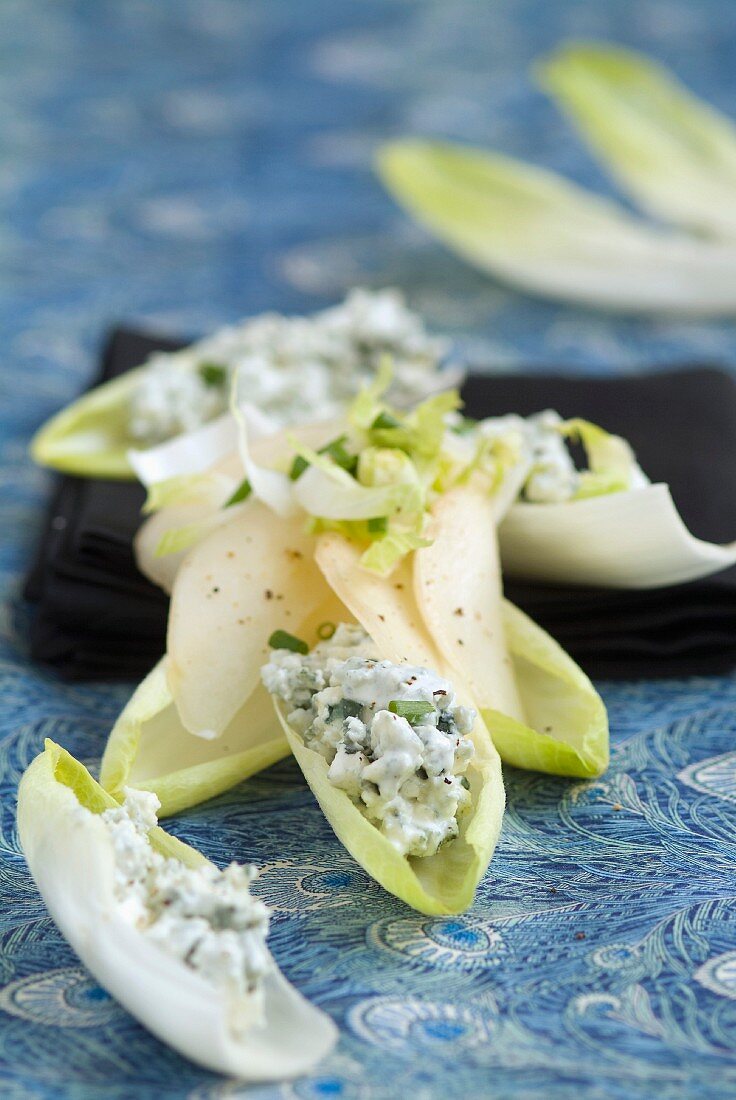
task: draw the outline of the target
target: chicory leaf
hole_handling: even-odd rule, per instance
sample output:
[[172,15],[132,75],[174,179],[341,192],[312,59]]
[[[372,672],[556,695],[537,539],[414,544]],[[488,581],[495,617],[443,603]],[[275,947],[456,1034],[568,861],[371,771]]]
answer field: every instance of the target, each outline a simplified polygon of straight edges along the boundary
[[736,247],[663,230],[632,217],[616,203],[588,192],[549,171],[500,155],[448,143],[408,140],[393,142],[379,150],[378,171],[389,191],[423,224],[469,262],[515,286],[541,296],[596,307],[634,313],[666,312],[719,315],[736,313]]
[[657,218],[718,237],[736,238],[736,127],[731,120],[695,96],[668,69],[639,53],[603,43],[573,43],[563,46],[535,68],[539,83],[569,115],[603,163],[642,208]]
[[[47,741],[45,751],[35,759],[21,780],[18,798],[18,826],[22,848],[34,879],[54,921],[82,961],[102,986],[153,1034],[191,1060],[214,1071],[251,1081],[277,1080],[307,1072],[334,1046],[337,1030],[324,1014],[307,1003],[274,966],[263,982],[263,1009],[251,993],[235,997],[211,985],[198,973],[156,945],[125,916],[115,893],[115,857],[109,833],[99,814],[118,803],[98,785],[84,767],[56,744]],[[149,834],[149,840],[163,855],[194,867],[208,862],[199,853],[156,827]]]
[[181,724],[167,680],[164,658],[139,686],[118,718],[108,739],[101,764],[100,781],[102,787],[116,798],[122,799],[125,786],[151,791],[157,795],[161,803],[160,817],[168,816],[212,798],[287,755],[289,748],[273,715],[268,695],[260,684],[245,702],[228,726],[222,738],[207,742],[189,733]]
[[669,586],[708,576],[736,564],[736,543],[718,545],[695,538],[687,529],[676,508],[667,485],[659,483],[623,491],[555,504],[515,503],[498,529],[503,570],[510,575],[548,583],[643,589]]

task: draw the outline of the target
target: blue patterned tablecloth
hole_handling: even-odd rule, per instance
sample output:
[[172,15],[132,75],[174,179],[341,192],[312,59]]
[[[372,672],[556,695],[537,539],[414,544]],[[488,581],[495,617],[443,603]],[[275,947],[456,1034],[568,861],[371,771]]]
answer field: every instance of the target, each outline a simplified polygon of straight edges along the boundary
[[[0,38],[0,278],[2,286],[0,570],[4,592],[0,655],[2,698],[0,760],[0,1096],[43,1098],[240,1096],[245,1090],[192,1067],[141,1030],[83,971],[45,913],[19,852],[13,817],[16,780],[48,734],[93,765],[128,688],[62,684],[28,664],[18,583],[38,534],[49,482],[26,458],[31,431],[85,383],[104,327],[121,318],[177,333],[197,332],[262,308],[311,309],[335,299],[354,283],[401,284],[436,326],[463,334],[469,355],[488,366],[564,364],[574,370],[627,371],[676,359],[736,362],[736,334],[730,323],[616,319],[525,299],[470,271],[411,226],[384,195],[368,169],[375,142],[410,131],[485,143],[564,171],[586,183],[609,187],[568,128],[528,80],[528,62],[563,37],[599,36],[642,47],[672,64],[697,89],[736,116],[736,7],[721,0],[513,0],[495,5],[468,0],[158,0],[4,0]],[[571,782],[508,771],[509,808],[499,849],[473,910],[459,919],[422,919],[387,896],[342,851],[289,761],[171,825],[215,859],[251,859],[265,868],[259,889],[274,908],[272,949],[288,977],[338,1021],[339,1049],[308,1080],[246,1092],[254,1097],[454,1097],[722,1097],[736,1094],[736,678],[601,685],[611,716],[614,760],[599,782]]]

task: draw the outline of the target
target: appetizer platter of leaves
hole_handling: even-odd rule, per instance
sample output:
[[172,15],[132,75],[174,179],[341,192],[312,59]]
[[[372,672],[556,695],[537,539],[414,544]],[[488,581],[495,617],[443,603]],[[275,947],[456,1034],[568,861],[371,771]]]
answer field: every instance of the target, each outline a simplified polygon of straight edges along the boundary
[[[166,655],[134,693],[109,735],[98,782],[62,748],[49,742],[21,781],[18,810],[20,838],[31,870],[54,919],[96,978],[157,1036],[200,1064],[247,1079],[266,1080],[304,1073],[332,1047],[335,1026],[284,980],[267,948],[268,911],[248,890],[256,869],[233,865],[222,872],[160,829],[157,819],[199,804],[291,753],[338,838],[367,873],[404,904],[428,915],[467,910],[499,840],[505,800],[501,763],[572,777],[597,777],[608,765],[608,727],[605,706],[588,678],[551,637],[503,597],[501,570],[639,588],[706,574],[734,562],[736,550],[697,541],[685,530],[665,485],[650,485],[625,441],[584,420],[562,420],[551,412],[473,422],[462,417],[458,394],[433,367],[432,395],[401,408],[387,398],[394,387],[393,357],[382,348],[366,385],[335,416],[275,430],[248,400],[238,366],[229,371],[229,410],[187,432],[125,456],[147,487],[146,518],[135,548],[141,570],[171,595]],[[81,442],[73,409],[68,412],[67,457]],[[577,469],[566,440],[581,441],[588,465]],[[196,369],[197,346],[184,367],[173,352],[171,371]],[[111,413],[119,428],[130,408],[122,402]],[[104,453],[106,425],[100,414],[96,439]],[[94,467],[96,452],[84,433],[85,459]]]
[[[608,763],[608,715],[591,681],[559,645],[503,596],[502,575],[615,588],[654,588],[706,576],[736,563],[736,545],[712,545],[689,534],[665,484],[651,484],[626,441],[583,419],[563,420],[552,411],[471,421],[463,415],[445,342],[429,335],[395,292],[353,291],[344,304],[307,319],[266,315],[154,360],[81,398],[42,428],[32,446],[37,462],[74,474],[139,479],[149,492],[135,550],[140,570],[171,596],[166,654],[134,693],[109,734],[98,781],[60,746],[49,742],[20,781],[18,831],[31,872],[54,919],[89,970],[143,1025],[195,1062],[247,1080],[274,1080],[307,1072],[334,1046],[337,1029],[284,979],[267,947],[268,910],[249,890],[257,869],[234,864],[222,871],[160,828],[157,819],[196,806],[291,753],[341,844],[386,891],[422,914],[452,914],[468,909],[493,856],[505,810],[502,764],[582,779],[601,775]],[[736,158],[731,129],[642,60],[605,49],[571,48],[540,70],[547,84],[646,210],[718,240],[656,230],[546,174],[476,152],[424,143],[397,143],[382,152],[379,170],[408,208],[472,261],[532,290],[619,308],[732,309],[735,261],[725,203]],[[689,184],[676,188],[667,167],[678,156]],[[634,163],[635,134],[648,140],[648,163]],[[586,455],[581,469],[573,459],[572,441]]]

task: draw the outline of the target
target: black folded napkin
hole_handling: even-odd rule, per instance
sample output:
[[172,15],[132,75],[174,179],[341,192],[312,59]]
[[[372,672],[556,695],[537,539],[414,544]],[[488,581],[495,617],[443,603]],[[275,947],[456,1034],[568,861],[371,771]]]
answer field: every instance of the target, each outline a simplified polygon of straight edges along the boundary
[[[131,541],[140,523],[145,493],[139,483],[65,477],[59,478],[35,562],[27,579],[24,594],[37,608],[31,623],[30,649],[32,658],[53,667],[66,679],[138,679],[144,675],[160,657],[164,644],[168,598],[137,571]],[[101,369],[93,384],[111,379],[142,363],[152,351],[177,349],[182,344],[119,328],[111,334],[102,356]]]
[[[35,660],[51,665],[68,679],[141,678],[164,650],[167,599],[136,571],[131,543],[138,526],[144,494],[138,484],[65,477],[59,481],[36,562],[26,584],[26,597],[38,605],[31,629],[31,654]],[[467,415],[479,417],[515,412],[525,415],[552,407],[562,415],[588,418],[629,439],[651,480],[669,482],[679,511],[694,535],[722,543],[736,537],[736,380],[716,369],[689,368],[624,378],[471,375],[463,390]],[[671,676],[721,672],[736,666],[736,569],[711,579],[665,589],[628,592],[507,582],[506,594],[552,634],[590,674],[609,678]],[[97,383],[138,365],[154,350],[169,350],[182,345],[119,328],[109,338]]]

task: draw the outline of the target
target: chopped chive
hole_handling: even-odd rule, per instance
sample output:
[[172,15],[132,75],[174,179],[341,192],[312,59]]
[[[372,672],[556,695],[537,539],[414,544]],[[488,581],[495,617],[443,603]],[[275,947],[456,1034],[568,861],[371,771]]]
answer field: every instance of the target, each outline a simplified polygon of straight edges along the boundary
[[304,472],[308,468],[309,464],[307,460],[300,455],[296,455],[293,461],[289,472],[289,476],[292,481],[296,481]]
[[387,412],[380,412],[371,425],[371,430],[375,430],[396,428],[402,426],[400,421]]
[[[318,454],[330,456],[334,463],[352,475],[356,474],[358,463],[358,456],[350,454],[343,445],[348,436],[342,435],[320,448]],[[308,460],[298,454],[294,459],[289,472],[289,476],[292,481],[296,481],[303,474],[310,464]]]
[[327,620],[319,625],[316,632],[318,637],[322,640],[328,640],[333,637],[336,631],[336,624]]
[[354,474],[357,469],[358,461],[358,457],[349,453],[343,445],[347,437],[343,435],[321,448],[319,452],[332,458],[336,465],[346,470],[349,474]]
[[379,517],[374,517],[369,519],[367,523],[368,531],[370,533],[377,533],[381,534],[386,532],[388,527],[388,518],[384,516]]
[[388,705],[388,710],[400,717],[402,717],[412,723],[433,712],[435,708],[432,703],[419,700],[391,700]]
[[309,653],[309,648],[306,642],[283,630],[277,630],[273,632],[268,641],[269,646],[274,649],[285,649],[296,653],[305,654]]
[[203,362],[198,365],[198,372],[205,385],[209,387],[217,387],[225,384],[227,377],[227,368],[219,364],[212,362]]
[[247,477],[239,485],[225,503],[222,507],[227,508],[245,500],[251,495],[252,487]]

